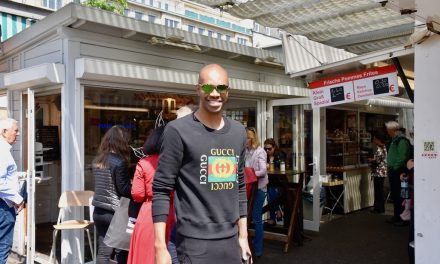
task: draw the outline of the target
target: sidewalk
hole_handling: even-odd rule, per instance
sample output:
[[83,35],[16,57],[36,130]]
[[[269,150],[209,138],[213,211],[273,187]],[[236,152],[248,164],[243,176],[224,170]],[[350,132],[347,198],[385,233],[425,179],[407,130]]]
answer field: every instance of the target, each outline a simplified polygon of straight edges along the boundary
[[[407,249],[409,226],[396,227],[384,221],[391,215],[382,214],[384,215],[371,214],[368,209],[345,215],[333,215],[332,220],[322,223],[319,233],[307,231],[304,233],[308,238],[302,247],[293,244],[289,249],[288,253],[283,253],[283,243],[275,241],[264,240],[264,253],[262,257],[257,260],[257,264],[265,263],[290,264],[294,263],[309,264],[326,264],[330,263],[335,264],[405,264],[409,263],[407,255]],[[17,264],[22,263],[12,254],[8,260],[7,264]],[[329,219],[326,215],[322,219]],[[387,209],[392,205],[388,204]]]
[[258,264],[263,263],[292,264],[290,263],[313,264],[326,264],[330,263],[335,264],[405,264],[409,263],[407,253],[407,249],[409,226],[399,227],[394,226],[385,222],[389,215],[384,215],[371,214],[368,209],[345,215],[337,215],[332,220],[322,224],[319,233],[306,231],[305,235],[311,239],[305,242],[301,248],[295,245],[290,248],[288,253],[283,253],[283,244],[279,242],[265,240],[263,256],[257,260]]

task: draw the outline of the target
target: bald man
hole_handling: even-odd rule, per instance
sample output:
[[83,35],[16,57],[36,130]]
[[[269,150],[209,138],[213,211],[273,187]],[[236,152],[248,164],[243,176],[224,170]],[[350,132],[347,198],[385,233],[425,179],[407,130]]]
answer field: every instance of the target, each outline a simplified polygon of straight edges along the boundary
[[199,74],[199,79],[196,89],[199,96],[199,107],[196,112],[170,122],[166,127],[159,161],[153,184],[153,217],[155,232],[156,264],[170,264],[171,260],[165,244],[165,223],[168,212],[170,192],[175,190],[174,203],[177,220],[177,238],[176,244],[179,261],[183,264],[229,263],[234,264],[242,263],[242,259],[247,259],[250,254],[247,238],[247,204],[244,177],[244,170],[246,135],[245,129],[241,123],[223,117],[223,108],[228,99],[229,89],[228,75],[225,69],[215,63],[203,67]]

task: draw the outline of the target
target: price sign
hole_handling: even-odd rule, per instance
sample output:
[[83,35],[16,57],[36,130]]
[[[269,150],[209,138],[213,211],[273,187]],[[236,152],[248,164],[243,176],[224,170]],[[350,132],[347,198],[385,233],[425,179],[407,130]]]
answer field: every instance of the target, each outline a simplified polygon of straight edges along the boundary
[[313,107],[320,107],[368,99],[382,96],[398,94],[397,72],[394,65],[376,68],[354,73],[317,81],[310,83],[309,86],[312,90],[310,95]]
[[331,102],[335,102],[344,101],[345,99],[344,92],[344,88],[343,86],[340,86],[331,88],[330,89]]

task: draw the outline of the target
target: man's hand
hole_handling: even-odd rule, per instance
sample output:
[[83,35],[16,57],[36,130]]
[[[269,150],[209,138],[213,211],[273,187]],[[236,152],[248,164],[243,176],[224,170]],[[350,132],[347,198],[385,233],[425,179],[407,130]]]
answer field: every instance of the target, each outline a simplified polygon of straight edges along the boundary
[[167,248],[165,236],[166,232],[166,223],[164,222],[156,222],[158,223],[154,223],[155,239],[154,245],[155,247],[155,263],[158,264],[172,264],[171,256],[170,255]]
[[[239,239],[239,245],[241,249],[241,253],[242,259],[246,260],[252,256],[251,251],[249,247],[248,241],[247,226],[247,219],[245,216],[244,218],[240,218],[238,222],[239,232],[239,236],[238,241]],[[252,259],[250,263],[253,263]]]
[[408,175],[405,173],[401,173],[400,176],[400,181],[403,181],[408,179]]
[[24,207],[24,203],[25,204],[23,200],[20,204],[15,204],[16,215],[17,213],[17,216]]
[[171,257],[167,249],[168,248],[161,246],[163,247],[155,247],[155,264],[171,264],[172,262]]

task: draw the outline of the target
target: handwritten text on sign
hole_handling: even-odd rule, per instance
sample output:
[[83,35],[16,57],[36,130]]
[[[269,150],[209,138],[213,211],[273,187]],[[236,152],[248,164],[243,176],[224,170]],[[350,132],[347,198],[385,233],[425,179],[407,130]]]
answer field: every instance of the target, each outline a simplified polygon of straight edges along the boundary
[[368,99],[381,96],[398,94],[397,72],[394,65],[371,69],[359,72],[317,81],[310,83],[312,107],[321,107]]

